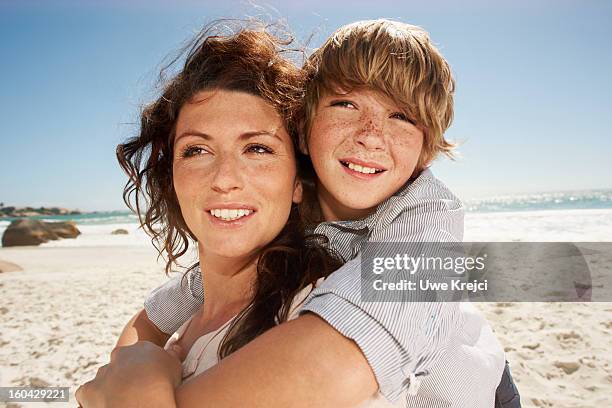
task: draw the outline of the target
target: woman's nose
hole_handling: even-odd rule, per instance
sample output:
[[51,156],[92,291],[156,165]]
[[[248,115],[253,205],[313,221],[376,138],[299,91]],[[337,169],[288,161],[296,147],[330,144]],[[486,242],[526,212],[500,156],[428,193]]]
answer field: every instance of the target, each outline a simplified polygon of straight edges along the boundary
[[236,158],[229,156],[224,156],[219,158],[214,170],[214,173],[211,186],[214,191],[224,193],[243,188],[243,183],[241,175],[243,173],[240,168],[240,162]]

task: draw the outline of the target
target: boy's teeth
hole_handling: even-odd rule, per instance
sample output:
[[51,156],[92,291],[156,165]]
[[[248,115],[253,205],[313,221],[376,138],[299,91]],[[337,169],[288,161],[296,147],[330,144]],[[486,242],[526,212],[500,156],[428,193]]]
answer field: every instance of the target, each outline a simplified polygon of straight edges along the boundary
[[359,172],[366,174],[372,174],[376,172],[376,169],[358,165],[349,162],[348,164],[348,168],[353,170]]
[[214,217],[219,218],[225,220],[234,220],[251,214],[252,211],[247,209],[213,209],[209,211]]

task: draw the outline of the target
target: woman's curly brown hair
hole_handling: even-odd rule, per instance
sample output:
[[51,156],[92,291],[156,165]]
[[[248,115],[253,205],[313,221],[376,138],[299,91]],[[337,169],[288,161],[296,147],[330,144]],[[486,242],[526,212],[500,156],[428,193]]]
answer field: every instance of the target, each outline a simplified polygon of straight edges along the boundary
[[[246,92],[261,97],[273,106],[285,121],[287,129],[293,140],[298,163],[298,176],[304,178],[312,177],[307,163],[307,159],[299,154],[294,112],[304,93],[304,73],[284,55],[297,51],[288,48],[293,40],[291,36],[272,31],[276,26],[258,24],[245,27],[243,22],[238,22],[238,28],[232,28],[236,21],[217,21],[203,29],[185,50],[187,54],[182,70],[164,85],[162,95],[144,108],[141,114],[140,134],[117,147],[117,159],[129,178],[122,195],[128,207],[138,214],[141,225],[150,236],[160,255],[166,258],[166,274],[189,249],[190,242],[197,240],[184,221],[174,189],[172,167],[174,130],[181,107],[200,91],[210,89],[220,89]],[[298,291],[320,278],[328,275],[342,264],[324,248],[326,242],[321,236],[305,236],[303,219],[297,206],[293,205],[288,222],[278,236],[264,248],[257,261],[257,274],[252,301],[233,322],[219,350],[219,358],[226,357],[274,325],[287,319],[291,302]],[[178,57],[162,70],[162,74],[177,61]]]

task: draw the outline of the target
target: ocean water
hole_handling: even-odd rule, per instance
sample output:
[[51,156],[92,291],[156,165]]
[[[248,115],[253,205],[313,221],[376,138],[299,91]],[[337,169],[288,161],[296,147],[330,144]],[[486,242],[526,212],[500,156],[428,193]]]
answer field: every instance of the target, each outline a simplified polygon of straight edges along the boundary
[[[504,237],[521,238],[527,229],[531,230],[529,237],[533,240],[559,238],[561,233],[566,234],[568,239],[581,240],[607,241],[612,240],[612,212],[604,211],[612,208],[612,189],[553,192],[493,197],[475,200],[464,200],[468,214],[465,225],[472,238],[494,239],[499,235]],[[151,245],[151,240],[139,226],[137,215],[127,211],[113,211],[74,215],[33,217],[48,221],[75,221],[82,234],[76,239],[64,239],[43,244],[43,246],[74,246]],[[0,236],[13,219],[0,219]],[[119,228],[128,230],[129,235],[112,235],[111,232]],[[568,231],[574,231],[572,235],[567,235]],[[546,235],[555,232],[552,236]]]
[[[68,215],[46,216],[42,216],[28,217],[34,219],[40,219],[46,221],[73,221],[77,223],[77,225],[104,225],[115,224],[138,223],[138,217],[129,211],[109,211],[107,212],[99,212],[87,213],[79,215]],[[0,219],[0,224],[4,223],[7,225],[16,218],[11,218],[9,217]]]
[[612,189],[601,189],[599,190],[565,191],[561,192],[550,192],[502,196],[479,199],[465,200],[466,209],[470,212],[486,213],[493,212],[539,211],[542,210],[563,210],[586,209],[592,210],[599,209],[612,209]]

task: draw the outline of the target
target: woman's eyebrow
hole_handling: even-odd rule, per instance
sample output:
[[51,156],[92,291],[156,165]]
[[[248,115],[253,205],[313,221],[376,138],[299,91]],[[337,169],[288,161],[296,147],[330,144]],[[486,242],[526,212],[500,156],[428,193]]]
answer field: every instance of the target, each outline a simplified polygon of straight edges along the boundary
[[[256,131],[253,131],[242,133],[239,137],[240,140],[247,140],[259,136],[270,136],[282,141],[281,137],[277,133],[276,131],[260,130]],[[187,129],[175,138],[175,144],[181,137],[193,136],[197,136],[209,141],[213,139],[213,137],[206,133],[194,130]]]
[[278,135],[276,131],[272,131],[262,130],[261,131],[257,131],[247,132],[243,133],[240,137],[241,140],[247,140],[254,137],[261,136],[268,136],[273,137],[281,141],[282,141],[281,137]]
[[188,136],[195,136],[200,137],[206,140],[211,140],[212,138],[213,137],[207,134],[206,133],[188,129],[188,130],[183,131],[180,135],[176,136],[175,141],[174,139],[175,144],[180,138]]

